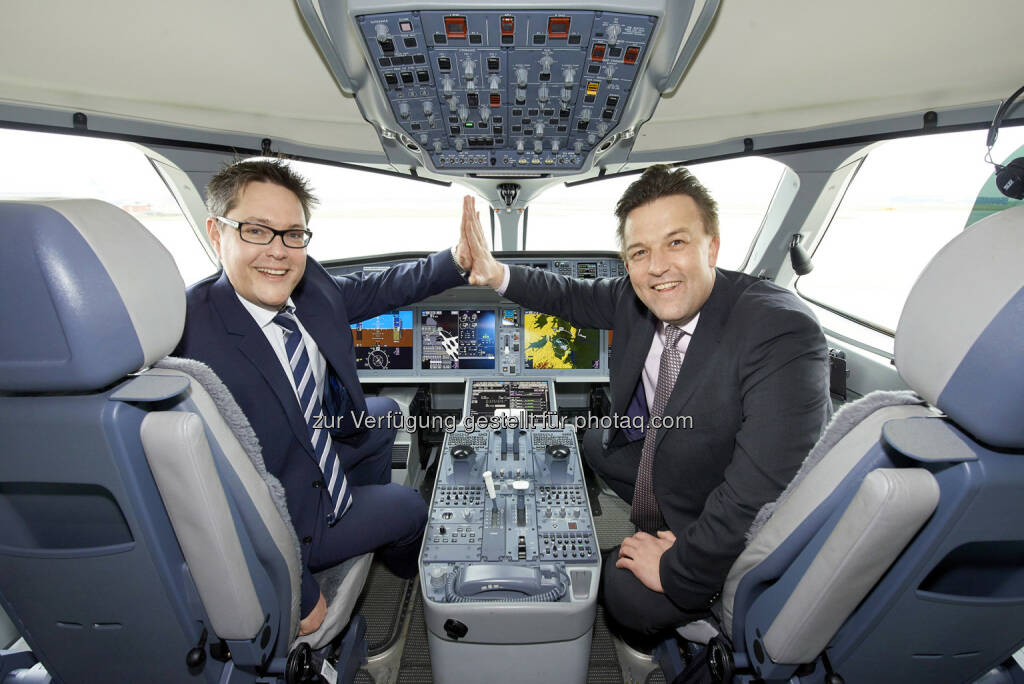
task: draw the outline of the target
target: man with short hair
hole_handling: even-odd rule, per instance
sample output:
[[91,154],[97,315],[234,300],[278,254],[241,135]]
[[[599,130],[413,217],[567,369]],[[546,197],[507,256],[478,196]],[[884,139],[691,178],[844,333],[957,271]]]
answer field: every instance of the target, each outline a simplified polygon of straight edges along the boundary
[[[498,264],[487,249],[472,198],[464,201],[463,236],[470,241],[472,260],[471,284],[488,285],[524,307],[563,317],[580,327],[614,329],[614,352],[610,369],[611,407],[620,424],[603,436],[595,429],[585,435],[584,458],[618,495],[631,504],[631,518],[639,529],[606,558],[602,575],[602,600],[611,619],[628,634],[652,636],[708,614],[732,564],[744,547],[744,536],[760,508],[780,495],[818,438],[830,414],[827,350],[823,334],[811,311],[791,291],[742,273],[716,268],[719,243],[717,204],[692,174],[660,165],[651,167],[625,191],[616,208],[619,242],[628,277],[578,280],[538,269]],[[644,417],[646,429],[633,429],[636,417]]]
[[419,492],[390,482],[391,448],[396,432],[394,426],[367,431],[366,416],[382,417],[399,409],[391,399],[364,396],[357,377],[350,321],[361,321],[466,282],[458,260],[467,260],[466,246],[441,251],[419,262],[396,266],[383,273],[331,276],[305,252],[312,234],[306,227],[315,200],[304,179],[278,161],[247,161],[228,166],[213,177],[207,187],[207,232],[223,269],[188,288],[185,331],[174,355],[200,360],[210,366],[234,396],[258,436],[267,469],[284,485],[289,512],[300,543],[303,563],[300,635],[315,631],[326,616],[326,603],[311,573],[374,550],[397,575],[411,578],[417,571],[417,553],[426,520],[427,508]]

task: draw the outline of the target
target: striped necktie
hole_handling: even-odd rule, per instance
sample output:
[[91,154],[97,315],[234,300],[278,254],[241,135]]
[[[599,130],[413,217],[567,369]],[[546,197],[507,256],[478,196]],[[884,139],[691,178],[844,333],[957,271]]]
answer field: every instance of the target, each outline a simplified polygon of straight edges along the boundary
[[[645,432],[632,505],[630,519],[640,530],[653,534],[662,526],[663,518],[654,495],[652,478],[654,453],[658,430],[651,427],[650,420]],[[681,366],[681,355],[677,346],[683,334],[682,328],[672,325],[666,325],[666,340],[660,361],[658,378],[649,418],[662,418]]]
[[317,417],[321,415],[321,390],[317,385],[304,340],[292,307],[286,307],[272,321],[283,328],[286,336],[285,347],[299,400],[299,404],[306,422],[308,435],[333,503],[333,508],[326,520],[332,526],[348,509],[352,502],[351,492],[328,430],[314,427]]

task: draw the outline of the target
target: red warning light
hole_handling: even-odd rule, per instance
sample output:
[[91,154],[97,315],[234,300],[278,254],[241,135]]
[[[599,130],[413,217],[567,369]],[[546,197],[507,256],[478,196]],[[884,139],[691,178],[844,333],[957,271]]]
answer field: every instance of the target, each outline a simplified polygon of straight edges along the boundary
[[465,38],[467,35],[467,22],[465,16],[453,16],[444,18],[446,34],[448,38]]
[[548,36],[551,39],[563,39],[568,37],[570,25],[570,17],[549,17]]

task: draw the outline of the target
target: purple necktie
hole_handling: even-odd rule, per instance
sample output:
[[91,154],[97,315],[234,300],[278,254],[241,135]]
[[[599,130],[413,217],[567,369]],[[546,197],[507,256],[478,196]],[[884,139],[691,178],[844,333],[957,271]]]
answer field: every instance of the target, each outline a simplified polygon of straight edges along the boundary
[[654,494],[652,478],[654,456],[658,430],[651,427],[650,420],[656,417],[661,418],[673,389],[681,366],[681,355],[676,346],[684,333],[681,328],[668,324],[666,328],[666,336],[665,345],[661,356],[655,394],[644,438],[632,505],[630,519],[640,530],[653,534],[662,526],[663,519]]

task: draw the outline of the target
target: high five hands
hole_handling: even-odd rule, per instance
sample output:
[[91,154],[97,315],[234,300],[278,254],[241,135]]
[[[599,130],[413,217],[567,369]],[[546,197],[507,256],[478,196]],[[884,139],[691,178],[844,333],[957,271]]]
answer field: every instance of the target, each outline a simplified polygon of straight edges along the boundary
[[504,267],[491,255],[475,206],[475,199],[468,195],[464,197],[460,239],[456,249],[456,257],[463,268],[470,271],[469,283],[473,285],[487,286],[496,289],[502,284],[504,277]]

